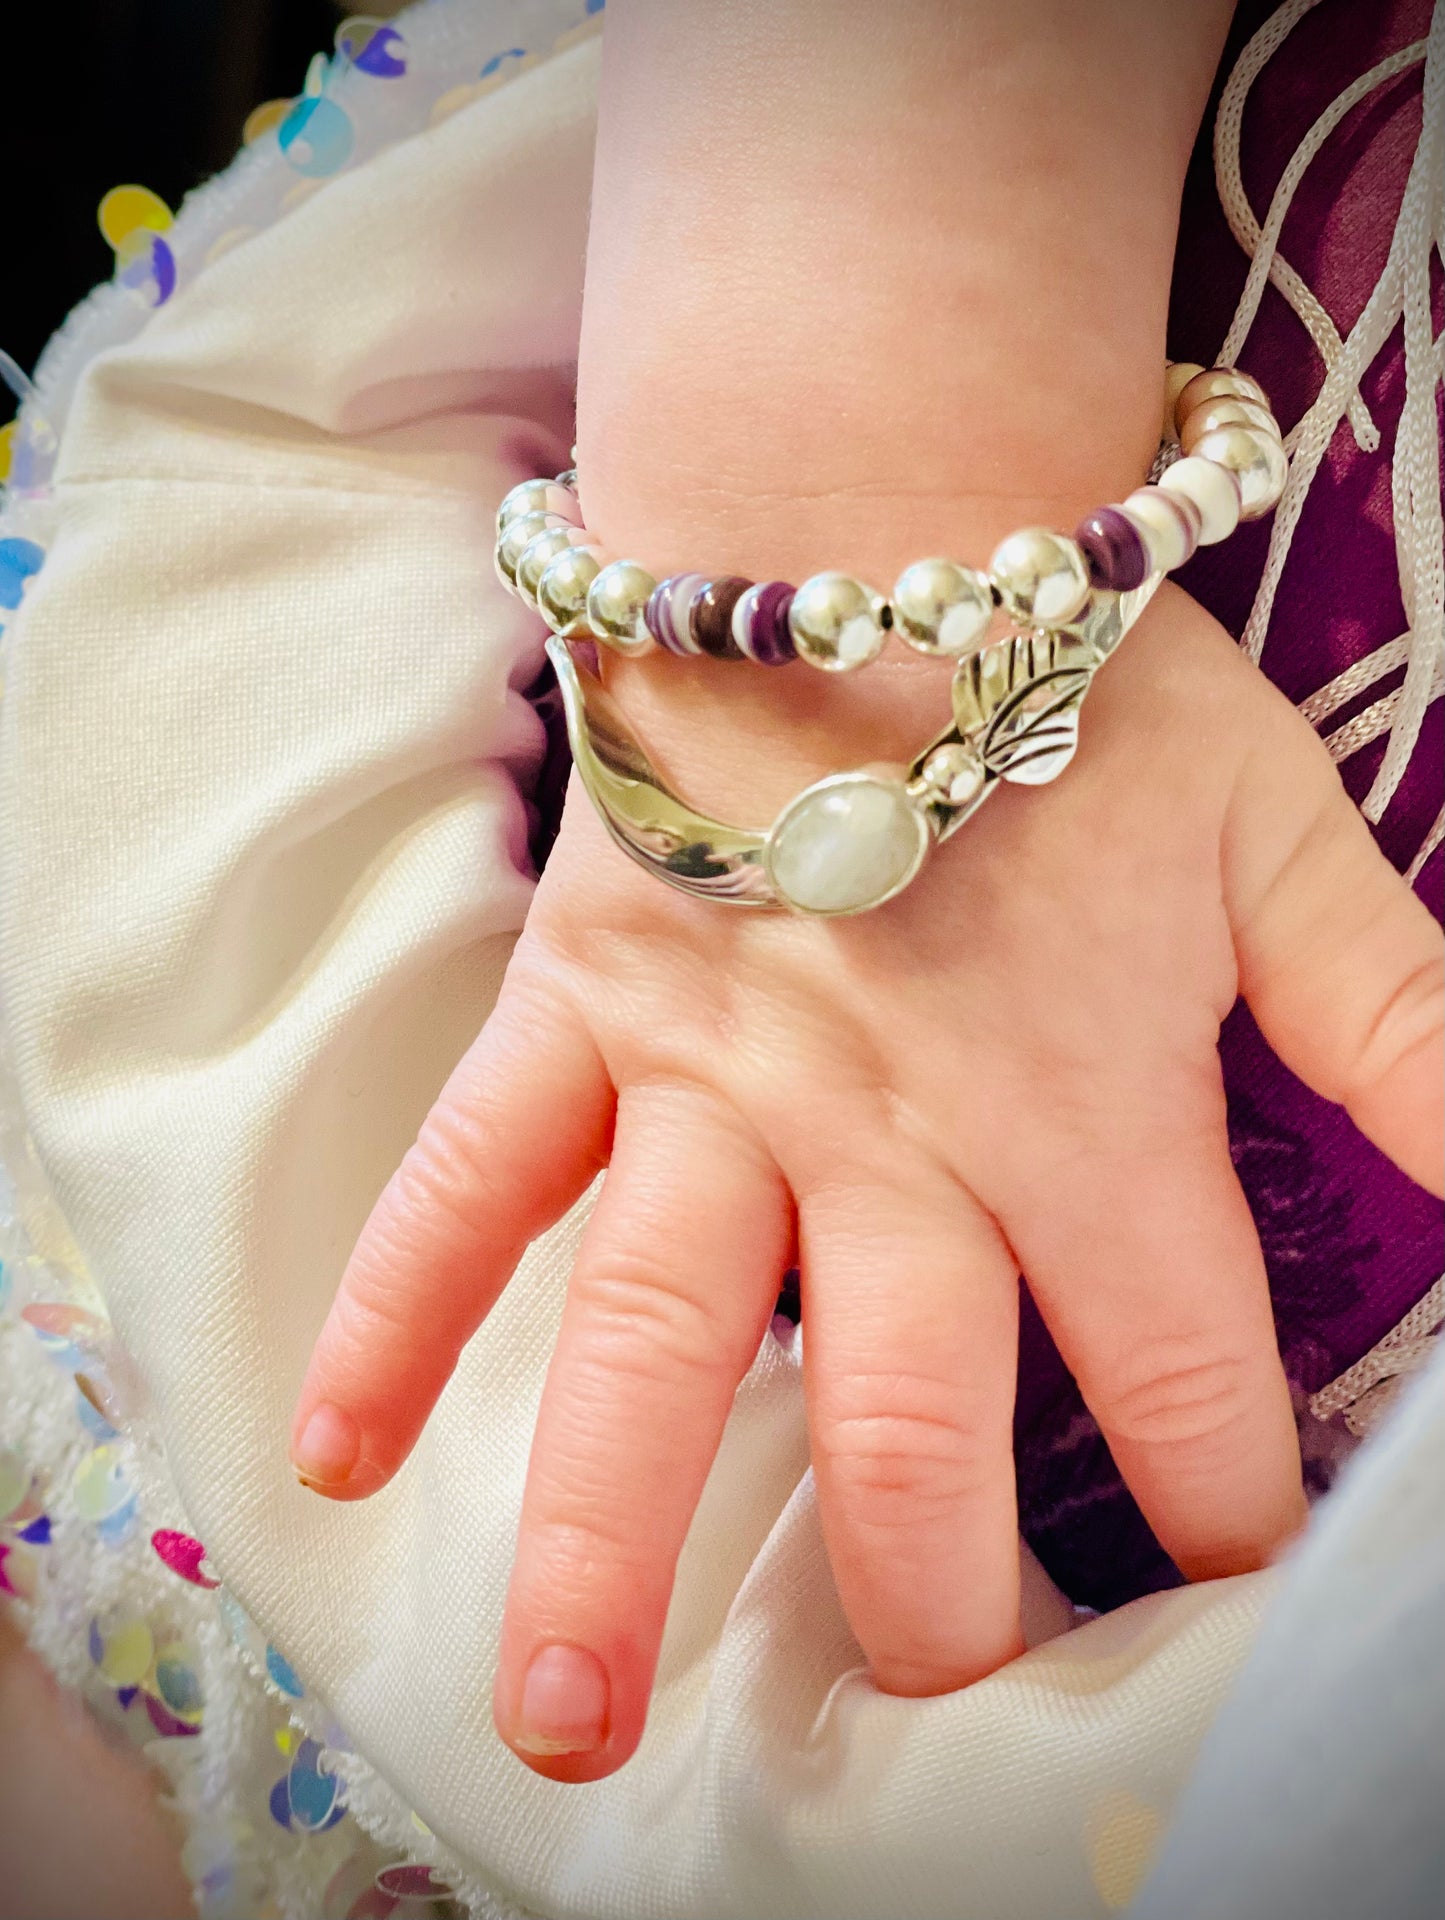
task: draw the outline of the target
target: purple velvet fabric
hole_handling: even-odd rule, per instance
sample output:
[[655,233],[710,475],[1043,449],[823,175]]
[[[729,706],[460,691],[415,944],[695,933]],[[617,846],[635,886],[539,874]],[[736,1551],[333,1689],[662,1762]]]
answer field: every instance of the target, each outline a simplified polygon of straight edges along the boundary
[[[1445,1268],[1443,1211],[1356,1132],[1341,1110],[1306,1090],[1275,1058],[1242,1005],[1228,1019],[1221,1038],[1233,1158],[1262,1238],[1285,1368],[1301,1399],[1355,1363],[1416,1303]],[[1379,454],[1361,454],[1343,423],[1311,492],[1276,603],[1261,666],[1296,703],[1349,665],[1405,631],[1391,526],[1390,459],[1403,396],[1403,341],[1398,327],[1362,385],[1383,440]],[[1073,1599],[1103,1609],[1180,1580],[1121,1482],[1099,1434],[1025,1290],[1016,1431],[1022,1528],[1046,1568]],[[1421,75],[1416,67],[1355,108],[1311,166],[1286,218],[1281,247],[1346,335],[1364,306],[1384,262],[1419,129]],[[1316,116],[1359,74],[1429,30],[1429,0],[1327,0],[1297,27],[1254,85],[1245,112],[1242,164],[1250,200],[1261,220],[1284,167]],[[1210,364],[1224,336],[1248,268],[1217,204],[1210,151],[1212,101],[1188,179],[1170,321],[1170,356]],[[1306,331],[1271,286],[1240,360],[1261,381],[1286,430],[1307,410],[1323,373]],[[1242,632],[1263,569],[1269,521],[1243,526],[1226,544],[1201,550],[1179,578],[1236,636]],[[1410,771],[1376,832],[1383,851],[1402,870],[1421,844],[1441,804],[1442,704],[1432,705]],[[1384,754],[1384,740],[1348,759],[1342,770],[1351,795],[1363,799]],[[1268,4],[1241,6],[1221,68],[1221,85],[1244,42],[1270,13]],[[1437,849],[1416,887],[1439,918],[1445,857]],[[1400,682],[1398,671],[1331,717],[1331,730]],[[1435,331],[1445,316],[1437,273]]]
[[[1262,1240],[1286,1370],[1301,1399],[1355,1363],[1421,1298],[1445,1268],[1445,1219],[1440,1206],[1367,1144],[1339,1109],[1306,1090],[1275,1058],[1244,1007],[1237,1006],[1221,1036],[1232,1154]],[[1276,603],[1262,667],[1293,701],[1301,701],[1350,664],[1405,631],[1391,524],[1390,461],[1404,388],[1399,327],[1362,384],[1383,441],[1379,454],[1361,454],[1343,423],[1312,490]],[[1180,1580],[1121,1481],[1105,1446],[1024,1285],[1016,1428],[1022,1530],[1051,1576],[1073,1600],[1103,1610]],[[1420,125],[1420,68],[1386,85],[1349,115],[1310,168],[1284,226],[1282,249],[1345,334],[1357,319],[1384,262]],[[1296,29],[1253,87],[1245,116],[1242,173],[1261,220],[1284,167],[1316,116],[1363,71],[1429,30],[1429,0],[1325,0]],[[1219,85],[1272,7],[1249,0],[1239,9],[1188,177],[1170,321],[1170,356],[1211,364],[1224,337],[1248,268],[1217,203],[1209,148]],[[1271,286],[1242,355],[1287,430],[1313,401],[1323,371],[1306,332]],[[1267,521],[1242,526],[1226,544],[1200,550],[1179,578],[1236,636],[1242,632],[1262,571],[1270,529]],[[1402,870],[1415,854],[1439,809],[1445,712],[1433,703],[1410,772],[1376,832],[1383,851]],[[1348,791],[1363,799],[1384,754],[1383,740],[1344,763]],[[1437,849],[1416,888],[1441,917],[1445,853]],[[544,836],[560,799],[556,714],[552,771],[542,804]],[[1338,726],[1400,681],[1397,671],[1332,716]],[[778,1303],[788,1318],[798,1314],[796,1287]],[[1435,331],[1445,320],[1438,272]]]

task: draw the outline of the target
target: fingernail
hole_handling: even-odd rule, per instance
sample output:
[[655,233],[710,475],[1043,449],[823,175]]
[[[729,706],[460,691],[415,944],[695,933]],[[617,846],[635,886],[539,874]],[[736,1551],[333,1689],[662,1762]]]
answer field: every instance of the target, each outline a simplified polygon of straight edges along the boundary
[[292,1463],[299,1479],[314,1490],[324,1492],[344,1486],[360,1458],[361,1434],[353,1416],[333,1404],[321,1403],[310,1414],[292,1450]]
[[592,1652],[566,1645],[551,1645],[535,1654],[526,1674],[513,1745],[522,1752],[542,1756],[593,1752],[604,1745],[608,1733],[609,1683],[606,1670]]

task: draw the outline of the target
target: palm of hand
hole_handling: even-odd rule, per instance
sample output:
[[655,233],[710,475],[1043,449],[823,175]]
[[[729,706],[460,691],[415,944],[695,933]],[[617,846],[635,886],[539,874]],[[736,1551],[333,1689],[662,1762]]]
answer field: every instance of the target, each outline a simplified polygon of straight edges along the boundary
[[[1297,1524],[1303,1509],[1294,1432],[1258,1244],[1229,1160],[1216,1038],[1241,981],[1277,1047],[1403,1159],[1419,1153],[1422,1050],[1434,1044],[1408,957],[1433,947],[1435,929],[1379,858],[1311,733],[1194,605],[1173,591],[1101,674],[1084,711],[1079,758],[1056,787],[1002,791],[907,894],[879,913],[840,923],[724,911],[665,891],[621,857],[576,791],[494,1017],[455,1075],[362,1236],[301,1401],[346,1407],[362,1437],[362,1461],[339,1493],[370,1493],[400,1464],[470,1334],[530,1240],[609,1164],[573,1279],[537,1430],[497,1681],[498,1724],[534,1765],[560,1779],[596,1778],[620,1765],[639,1739],[677,1555],[736,1388],[757,1350],[786,1266],[802,1267],[807,1403],[821,1514],[840,1594],[880,1686],[921,1694],[965,1684],[1018,1651],[1019,1578],[1011,1434],[1020,1269],[1163,1545],[1195,1577],[1258,1565]],[[523,1707],[530,1656],[542,1647],[583,1648],[595,1675],[590,1737],[554,1685]],[[1339,981],[1311,942],[1329,930],[1349,962]]]

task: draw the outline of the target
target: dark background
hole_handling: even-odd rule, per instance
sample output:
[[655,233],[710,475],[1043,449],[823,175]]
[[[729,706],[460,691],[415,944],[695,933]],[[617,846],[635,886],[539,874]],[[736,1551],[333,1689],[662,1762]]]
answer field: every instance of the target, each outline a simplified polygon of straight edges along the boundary
[[[114,259],[95,223],[95,209],[108,188],[129,181],[152,188],[174,209],[187,191],[224,167],[235,154],[246,116],[260,101],[299,93],[312,54],[331,45],[337,24],[347,13],[396,11],[377,5],[338,7],[329,0],[0,0],[0,71],[6,80],[0,114],[0,191],[4,191],[6,244],[0,257],[0,345],[28,370],[70,308],[114,269]],[[0,423],[12,412],[0,392]]]

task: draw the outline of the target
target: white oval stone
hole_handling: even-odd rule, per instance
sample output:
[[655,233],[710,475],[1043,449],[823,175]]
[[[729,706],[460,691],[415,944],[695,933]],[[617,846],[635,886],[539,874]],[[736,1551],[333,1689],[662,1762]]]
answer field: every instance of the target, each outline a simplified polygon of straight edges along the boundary
[[920,866],[930,840],[927,822],[898,785],[864,772],[836,775],[804,791],[783,812],[768,838],[767,867],[775,888],[787,904],[805,913],[846,915],[883,903],[910,881]]

